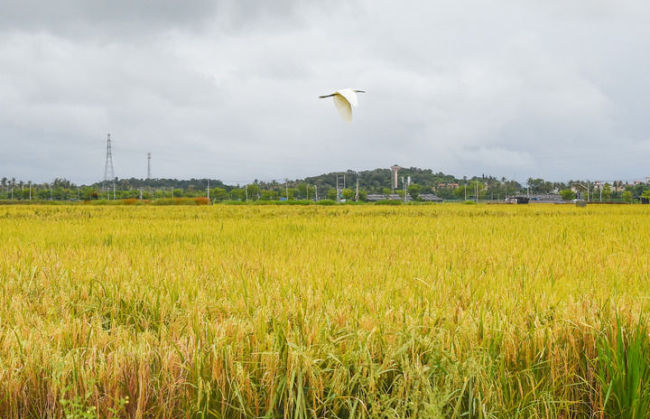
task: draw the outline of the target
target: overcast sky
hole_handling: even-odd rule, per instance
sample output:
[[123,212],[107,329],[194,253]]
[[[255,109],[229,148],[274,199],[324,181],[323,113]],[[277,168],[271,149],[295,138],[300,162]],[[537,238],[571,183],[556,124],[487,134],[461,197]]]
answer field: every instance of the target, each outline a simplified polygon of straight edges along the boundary
[[[146,152],[152,152],[152,177],[212,177],[231,183],[300,177],[344,169],[362,170],[397,165],[425,167],[459,176],[488,174],[519,179],[538,177],[554,180],[581,178],[611,180],[650,177],[650,4],[647,0],[534,0],[418,1],[370,0],[347,1],[237,0],[134,1],[128,0],[0,0],[0,175],[42,182],[61,176],[83,184],[103,179],[106,133],[112,134],[116,177],[146,177]],[[367,90],[349,125],[338,116],[331,99],[321,100],[317,96],[347,87]]]

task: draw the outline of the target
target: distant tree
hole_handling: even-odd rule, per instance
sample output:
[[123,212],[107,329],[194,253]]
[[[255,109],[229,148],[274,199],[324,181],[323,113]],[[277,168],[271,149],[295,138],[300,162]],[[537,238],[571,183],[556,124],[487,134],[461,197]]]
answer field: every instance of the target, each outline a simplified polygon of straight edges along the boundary
[[215,200],[217,201],[221,201],[226,200],[228,196],[227,192],[224,188],[218,187],[216,187],[211,189],[210,193],[210,197]]
[[332,188],[330,188],[327,192],[327,198],[330,200],[336,200],[337,198],[337,193],[336,189]]
[[624,201],[624,202],[631,203],[633,199],[633,195],[631,191],[627,190],[622,193],[622,197]]
[[240,201],[244,200],[245,196],[245,191],[241,188],[233,188],[230,192],[230,199],[235,200],[240,200]]
[[564,189],[559,192],[563,200],[568,201],[575,199],[576,195],[575,192],[570,189]]
[[85,201],[90,201],[91,199],[95,199],[99,198],[99,192],[96,191],[98,190],[89,186],[84,186],[81,190],[81,198]]
[[531,193],[549,193],[555,189],[555,185],[552,183],[544,180],[540,178],[529,178],[527,183],[530,188]]
[[368,193],[364,190],[359,190],[359,200],[362,201],[367,201],[368,197]]
[[609,183],[606,183],[603,188],[602,193],[603,198],[606,200],[610,200],[612,196],[611,185],[610,187]]
[[355,194],[353,190],[348,188],[342,190],[342,198],[346,200],[349,200],[354,197]]
[[248,199],[251,200],[255,201],[259,199],[260,195],[260,189],[259,185],[255,184],[251,184],[247,185],[247,191]]
[[479,198],[485,198],[485,195],[487,191],[486,185],[481,181],[479,180],[472,180],[468,186],[467,187],[468,197],[471,196],[475,198],[478,191]]
[[298,184],[297,189],[297,196],[300,198],[308,198],[307,193],[308,195],[308,184],[304,182],[302,182]]
[[392,193],[392,190],[389,188],[382,188],[382,192],[384,195],[388,195]]
[[277,200],[278,198],[278,191],[274,190],[263,190],[261,193],[261,200],[266,200],[264,201],[273,200]]
[[464,199],[466,195],[466,192],[470,192],[471,193],[467,187],[468,186],[461,186],[457,188],[455,188],[453,193],[455,197],[456,197],[459,199]]
[[45,200],[50,198],[50,193],[48,189],[39,189],[37,193],[36,192],[36,197],[41,200]]
[[637,198],[641,196],[645,190],[647,186],[641,183],[639,183],[635,185],[629,190],[632,192],[633,197],[635,197]]
[[417,200],[418,197],[421,191],[421,187],[419,185],[415,184],[410,184],[412,185],[409,185],[407,190],[409,195],[410,195],[413,200]]

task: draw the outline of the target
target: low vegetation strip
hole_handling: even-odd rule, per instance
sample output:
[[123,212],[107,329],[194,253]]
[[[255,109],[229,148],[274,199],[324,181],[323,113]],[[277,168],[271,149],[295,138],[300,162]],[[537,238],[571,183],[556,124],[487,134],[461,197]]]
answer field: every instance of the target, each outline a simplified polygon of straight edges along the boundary
[[70,206],[0,206],[0,417],[461,417],[647,417],[650,404],[650,346],[648,322],[650,255],[650,208],[646,206],[498,206],[453,204],[432,206]]

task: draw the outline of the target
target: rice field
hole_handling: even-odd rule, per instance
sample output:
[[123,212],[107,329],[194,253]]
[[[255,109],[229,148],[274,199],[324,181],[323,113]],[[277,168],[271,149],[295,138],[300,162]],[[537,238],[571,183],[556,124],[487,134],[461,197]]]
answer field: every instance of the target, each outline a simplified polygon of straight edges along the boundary
[[650,206],[489,205],[383,206],[237,206],[173,207],[133,206],[0,206],[0,417],[156,417],[279,418],[426,417],[521,418],[542,417],[647,417],[650,406],[650,347],[648,317],[650,298]]

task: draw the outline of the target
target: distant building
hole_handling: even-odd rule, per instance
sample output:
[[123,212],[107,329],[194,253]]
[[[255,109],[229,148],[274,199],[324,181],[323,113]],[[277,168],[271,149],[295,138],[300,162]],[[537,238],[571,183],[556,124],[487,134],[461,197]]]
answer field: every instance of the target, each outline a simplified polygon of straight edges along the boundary
[[517,204],[528,204],[529,202],[529,198],[525,196],[513,196],[515,197],[510,197],[506,198],[506,202],[508,203]]
[[[405,200],[400,195],[396,194],[390,194],[386,195],[382,194],[367,194],[367,200],[371,202],[386,200]],[[418,195],[418,200],[429,202],[444,202],[441,198],[433,194],[427,193]],[[407,195],[406,200],[408,202],[412,201],[411,197]]]
[[419,194],[418,199],[419,199],[426,202],[443,202],[443,199],[433,194],[427,193],[423,194]]
[[560,195],[556,194],[537,194],[535,195],[531,195],[530,198],[530,202],[539,203],[562,203],[564,202]]
[[373,202],[384,200],[402,200],[402,198],[397,194],[387,194],[389,195],[381,194],[368,194],[367,196],[367,200]]
[[386,196],[387,195],[379,194],[368,194],[367,196],[367,200],[371,202],[374,202],[387,199]]
[[392,186],[393,190],[397,189],[398,187],[398,173],[401,168],[401,167],[397,165],[393,165],[392,167],[391,165],[392,177]]

